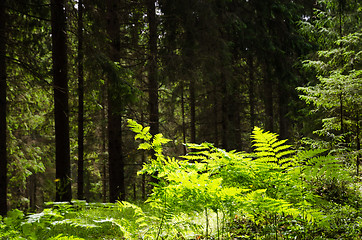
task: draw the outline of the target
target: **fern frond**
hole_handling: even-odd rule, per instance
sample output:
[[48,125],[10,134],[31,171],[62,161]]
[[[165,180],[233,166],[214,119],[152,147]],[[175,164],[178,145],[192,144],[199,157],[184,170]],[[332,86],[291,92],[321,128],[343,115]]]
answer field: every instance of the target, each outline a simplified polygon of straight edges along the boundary
[[327,178],[339,177],[340,178],[348,178],[348,173],[345,173],[347,172],[343,170],[343,167],[341,163],[334,157],[330,155],[325,155],[327,156],[318,156],[310,158],[305,161],[306,165],[303,167],[304,177],[309,180],[314,179],[312,178],[317,178],[317,179],[322,177]]
[[318,156],[323,153],[326,152],[326,149],[312,149],[310,150],[302,151],[297,153],[297,159],[300,161],[304,162],[305,160],[310,159],[314,157]]
[[[252,134],[253,144],[255,151],[256,156],[258,157],[258,161],[264,162],[268,162],[268,161],[276,163],[280,165],[284,165],[285,168],[285,162],[291,162],[294,160],[290,156],[295,154],[295,150],[291,149],[292,145],[285,144],[287,140],[278,140],[278,135],[273,133],[268,132],[264,132],[261,128],[255,127]],[[292,164],[288,164],[288,166],[290,165]]]

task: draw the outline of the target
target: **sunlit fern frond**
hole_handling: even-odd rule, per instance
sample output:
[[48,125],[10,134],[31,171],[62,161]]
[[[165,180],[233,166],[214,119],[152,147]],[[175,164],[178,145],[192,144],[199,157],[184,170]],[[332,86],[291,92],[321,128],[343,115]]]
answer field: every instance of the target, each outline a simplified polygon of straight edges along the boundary
[[289,166],[293,163],[293,158],[290,157],[295,154],[295,150],[293,150],[291,145],[286,144],[286,140],[278,140],[278,135],[274,133],[266,132],[262,129],[258,127],[255,127],[251,136],[255,153],[258,161],[264,162],[275,163],[279,165],[284,167]]

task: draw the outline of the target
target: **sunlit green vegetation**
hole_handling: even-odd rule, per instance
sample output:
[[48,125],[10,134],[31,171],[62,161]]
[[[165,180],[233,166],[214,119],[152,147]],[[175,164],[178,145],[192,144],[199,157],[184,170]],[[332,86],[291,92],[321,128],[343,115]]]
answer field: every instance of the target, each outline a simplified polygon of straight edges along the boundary
[[48,207],[40,213],[26,215],[18,210],[13,210],[2,221],[0,236],[6,239],[185,239],[313,239],[358,239],[362,238],[360,209],[359,202],[362,196],[362,184],[354,184],[347,171],[342,170],[341,163],[332,156],[325,154],[325,150],[296,151],[283,140],[278,140],[277,135],[255,127],[252,135],[254,152],[250,153],[221,150],[208,143],[186,145],[191,151],[187,155],[176,158],[163,155],[163,145],[170,141],[159,134],[152,136],[149,132],[149,127],[143,127],[134,121],[129,119],[129,126],[136,134],[135,139],[141,140],[139,150],[153,150],[156,157],[146,164],[138,174],[150,174],[156,179],[152,193],[145,203],[118,202],[117,204],[89,203],[82,201],[75,201],[71,203],[48,203]]

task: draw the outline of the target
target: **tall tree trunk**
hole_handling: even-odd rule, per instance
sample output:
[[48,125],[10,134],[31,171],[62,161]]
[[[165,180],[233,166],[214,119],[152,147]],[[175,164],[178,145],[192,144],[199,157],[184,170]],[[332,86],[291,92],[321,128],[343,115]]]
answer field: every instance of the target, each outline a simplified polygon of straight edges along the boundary
[[106,144],[107,140],[106,133],[107,129],[106,122],[106,109],[105,111],[106,105],[106,99],[107,99],[106,95],[106,91],[103,86],[102,89],[103,94],[102,99],[101,119],[101,127],[102,131],[101,135],[102,139],[102,151],[101,149],[102,155],[101,154],[102,162],[102,187],[103,185],[102,192],[102,196],[103,202],[107,202],[107,165],[106,148],[107,150]]
[[266,62],[265,64],[266,64],[264,71],[263,88],[264,86],[264,98],[265,116],[266,114],[265,123],[265,130],[269,131],[274,132],[274,126],[273,128],[274,123],[274,119],[273,114],[274,116],[273,109],[273,86],[270,71],[270,67],[267,65],[270,64]]
[[228,125],[227,108],[227,98],[226,94],[227,88],[226,82],[223,76],[221,78],[221,82],[222,100],[222,114],[221,112],[222,118],[222,146],[224,149],[228,149],[229,148],[228,139]]
[[69,134],[69,119],[68,96],[67,56],[66,29],[65,0],[51,0],[51,14],[52,36],[52,52],[53,68],[54,86],[55,130],[56,152],[56,201],[71,201],[72,196],[71,187],[70,155]]
[[[184,95],[184,81],[185,80],[181,79],[181,106],[182,122],[182,129],[183,139],[183,143],[186,144],[186,133],[185,116],[185,112]],[[186,155],[186,146],[184,145],[183,147],[184,155]]]
[[288,93],[285,88],[283,84],[286,84],[285,82],[283,83],[283,79],[281,76],[278,80],[278,105],[279,125],[279,135],[281,139],[286,139],[289,137],[287,123],[287,119],[286,119],[288,103]]
[[218,121],[218,93],[217,88],[218,90],[217,82],[215,82],[213,88],[214,86],[213,93],[214,91],[213,97],[213,101],[214,107],[213,105],[214,119],[213,123],[214,125],[214,143],[217,148],[219,145],[219,138]]
[[6,17],[5,4],[5,0],[1,0],[0,3],[0,215],[4,217],[7,213],[7,156],[6,133],[7,126],[6,121],[6,91],[7,87],[6,74],[6,61],[5,63],[6,55],[6,36],[5,25]]
[[256,116],[255,115],[255,86],[254,69],[254,65],[253,58],[250,56],[248,59],[249,78],[249,89],[248,87],[249,93],[249,99],[250,117],[250,121],[251,131],[254,129]]
[[84,198],[83,194],[84,190],[84,100],[83,102],[84,96],[84,81],[83,64],[84,60],[83,47],[83,0],[79,0],[78,3],[78,182],[78,189],[77,196],[79,200]]
[[190,118],[191,116],[190,123],[191,143],[196,143],[196,106],[195,87],[195,80],[192,76],[191,78],[190,81],[190,90],[189,88],[190,94]]
[[157,55],[157,29],[155,4],[155,0],[147,0],[147,12],[149,27],[149,40],[148,44],[149,48],[148,73],[148,80],[149,102],[149,108],[150,134],[154,135],[159,133],[159,120],[158,97],[158,92]]
[[[121,109],[119,105],[119,101],[115,95],[114,86],[116,86],[118,79],[113,78],[110,76],[108,80],[107,92],[108,100],[108,134],[109,172],[109,198],[110,202],[115,202],[118,200],[125,200],[124,166],[124,160],[122,154],[122,130],[121,126],[122,122]],[[118,14],[120,9],[118,0],[107,0],[107,32],[111,42],[109,52],[109,56],[112,62],[120,62],[120,22]]]

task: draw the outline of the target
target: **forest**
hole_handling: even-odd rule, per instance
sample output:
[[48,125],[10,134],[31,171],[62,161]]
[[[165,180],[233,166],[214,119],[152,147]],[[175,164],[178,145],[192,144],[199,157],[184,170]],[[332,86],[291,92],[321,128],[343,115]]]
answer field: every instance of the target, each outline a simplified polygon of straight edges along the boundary
[[362,2],[357,0],[21,0],[0,0],[0,239],[49,239],[68,240],[95,239],[301,239],[362,239],[362,181],[361,166],[362,82]]

